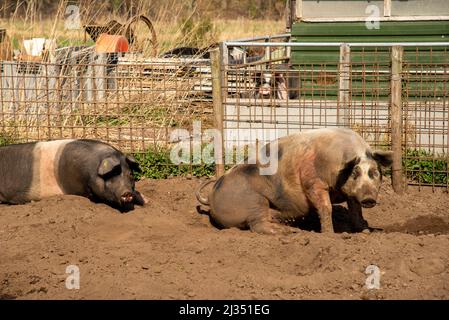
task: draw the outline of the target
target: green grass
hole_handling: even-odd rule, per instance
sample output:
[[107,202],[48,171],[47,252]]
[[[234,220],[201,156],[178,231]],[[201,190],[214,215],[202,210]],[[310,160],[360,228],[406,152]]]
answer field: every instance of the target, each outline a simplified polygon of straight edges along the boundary
[[448,184],[449,160],[447,156],[443,156],[435,155],[425,150],[414,150],[408,149],[403,157],[403,167],[406,173],[407,178],[420,183],[429,184]]
[[135,125],[152,127],[156,126],[161,127],[175,127],[179,125],[179,123],[176,119],[172,117],[172,111],[165,106],[150,106],[143,108],[137,105],[135,106],[128,107],[120,109],[120,114],[114,113],[115,114],[92,115],[81,115],[81,111],[74,111],[74,113],[80,114],[81,119],[85,125],[104,126],[110,127],[113,126],[126,126],[131,124]]
[[164,179],[176,176],[188,176],[192,175],[197,177],[206,176],[213,176],[215,173],[215,163],[195,165],[183,164],[177,165],[172,163],[170,159],[170,151],[161,149],[151,149],[146,152],[147,153],[134,155],[135,159],[139,162],[142,172],[140,173],[135,173],[135,177],[138,181],[143,177],[157,179]]
[[4,133],[0,133],[0,147],[16,143],[16,141],[11,135]]
[[[188,164],[183,164],[177,165],[172,163],[170,159],[170,150],[160,148],[158,149],[150,149],[145,153],[134,154],[134,156],[139,163],[142,171],[141,173],[135,173],[135,177],[138,181],[144,177],[155,179],[165,179],[178,176],[193,176],[197,177],[212,176],[215,174],[215,163],[205,164],[206,163],[192,165]],[[410,180],[424,184],[448,184],[449,168],[449,157],[442,155],[435,155],[425,150],[414,150],[408,149],[403,157],[403,167],[407,177]],[[0,135],[0,147],[19,142],[15,138],[8,134],[4,133]],[[237,150],[233,150],[233,159],[236,160],[236,154]],[[226,165],[225,170],[229,169],[232,165]]]

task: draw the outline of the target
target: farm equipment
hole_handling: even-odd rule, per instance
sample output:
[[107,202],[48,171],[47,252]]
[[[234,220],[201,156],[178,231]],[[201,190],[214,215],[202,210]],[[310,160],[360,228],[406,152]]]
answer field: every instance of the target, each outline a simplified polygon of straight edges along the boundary
[[[146,48],[152,47],[151,56],[156,57],[158,49],[157,35],[152,23],[146,16],[142,15],[132,17],[127,23],[123,24],[115,20],[110,21],[104,25],[99,25],[95,24],[89,25],[84,25],[85,34],[88,33],[91,39],[96,42],[100,35],[105,33],[111,35],[121,35],[125,37],[131,47],[130,51],[142,51]],[[142,21],[145,24],[149,31],[150,36],[144,35],[141,40],[137,30],[137,24]]]

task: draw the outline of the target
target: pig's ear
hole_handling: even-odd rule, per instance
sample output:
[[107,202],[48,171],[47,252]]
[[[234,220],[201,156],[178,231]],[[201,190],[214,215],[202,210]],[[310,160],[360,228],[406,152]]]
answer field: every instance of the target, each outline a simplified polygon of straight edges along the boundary
[[110,157],[103,159],[98,169],[98,174],[103,177],[121,168],[120,160],[116,157]]
[[393,152],[391,151],[387,151],[377,150],[373,152],[373,159],[377,162],[382,166],[387,167],[391,166],[393,159],[392,160]]
[[126,158],[126,160],[129,166],[132,171],[141,172],[141,169],[139,164],[134,157],[133,157],[129,155]]

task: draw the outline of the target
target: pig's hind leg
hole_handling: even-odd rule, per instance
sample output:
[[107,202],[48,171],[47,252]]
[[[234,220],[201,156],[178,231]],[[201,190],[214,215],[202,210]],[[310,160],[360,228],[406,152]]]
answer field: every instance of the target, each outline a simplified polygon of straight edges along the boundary
[[247,220],[247,223],[251,231],[254,232],[264,234],[285,234],[294,233],[298,231],[298,229],[283,224],[278,221],[273,217],[275,214],[274,210],[270,208],[268,200],[263,197],[264,196],[259,195],[259,199],[257,199],[257,205],[250,209],[246,208],[249,212]]

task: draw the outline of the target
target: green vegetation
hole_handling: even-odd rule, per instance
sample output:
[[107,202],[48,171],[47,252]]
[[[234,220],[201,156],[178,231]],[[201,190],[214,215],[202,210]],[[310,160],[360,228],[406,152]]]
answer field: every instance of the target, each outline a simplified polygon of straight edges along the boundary
[[434,183],[437,184],[448,184],[449,166],[449,158],[446,156],[437,156],[426,150],[411,150],[407,150],[403,159],[403,165],[407,178],[421,183],[430,184]]
[[0,133],[0,147],[3,146],[12,144],[17,142],[16,141],[11,135],[4,133]]
[[[212,176],[215,174],[215,163],[205,164],[207,163],[195,164],[173,164],[170,159],[170,150],[161,148],[150,149],[145,153],[134,154],[135,159],[140,163],[142,173],[135,173],[135,178],[139,180],[144,177],[155,179],[165,179],[177,176],[193,176],[197,177]],[[449,157],[442,155],[435,155],[428,151],[424,150],[416,150],[408,149],[403,157],[403,166],[407,179],[424,184],[440,184],[444,185],[449,183]],[[16,138],[6,133],[0,133],[0,147],[18,142]],[[234,149],[232,157],[234,163],[238,161],[236,153],[243,152],[246,156],[247,150],[241,150],[239,151]],[[225,170],[229,169],[232,165],[226,165]],[[391,174],[390,170],[386,170],[386,175]]]
[[203,164],[197,165],[183,164],[177,165],[172,163],[170,159],[170,151],[162,149],[151,149],[146,152],[147,153],[134,155],[135,159],[139,162],[142,172],[140,173],[135,173],[135,178],[139,180],[143,177],[157,179],[164,179],[176,176],[187,176],[192,175],[197,177],[204,176],[211,176],[215,174],[215,164]]

